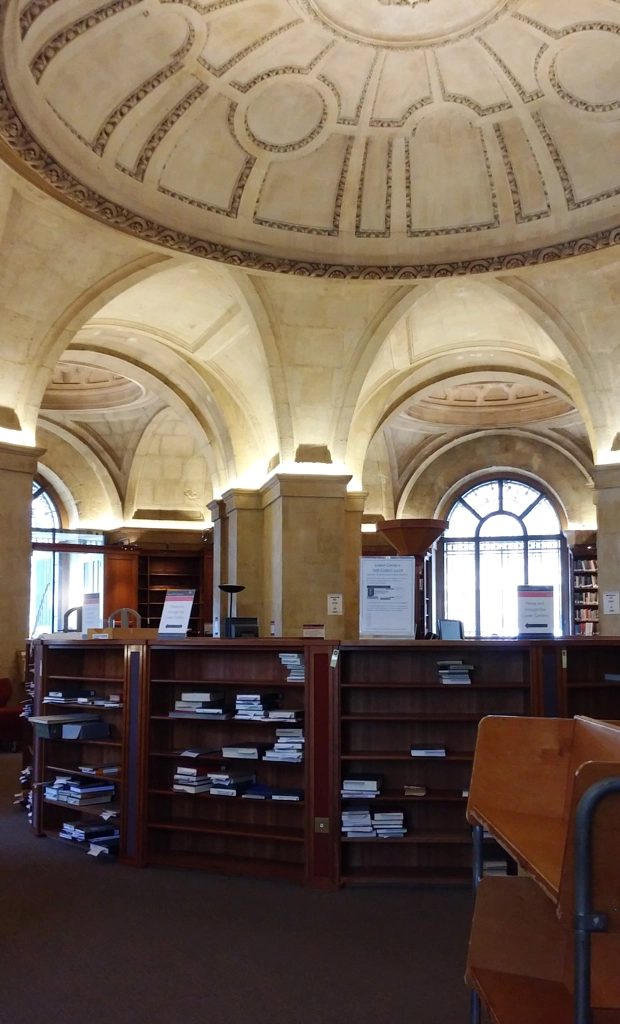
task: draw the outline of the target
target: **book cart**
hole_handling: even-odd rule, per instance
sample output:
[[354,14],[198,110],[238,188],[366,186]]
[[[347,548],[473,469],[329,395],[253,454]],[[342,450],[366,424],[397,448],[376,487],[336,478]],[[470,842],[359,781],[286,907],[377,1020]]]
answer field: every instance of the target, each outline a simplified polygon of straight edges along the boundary
[[[147,864],[203,868],[291,880],[320,887],[332,885],[333,863],[329,831],[330,715],[329,663],[334,645],[281,639],[272,641],[165,641],[148,643],[148,763],[145,794],[146,822],[142,860]],[[257,781],[273,788],[302,790],[302,799],[295,802],[174,791],[173,778],[178,765],[197,763],[180,755],[184,749],[216,749],[199,758],[214,771],[241,768],[256,774]],[[223,689],[232,707],[240,694],[282,693],[282,708],[302,711],[301,721],[201,720],[169,716],[183,693]],[[276,742],[276,727],[302,726],[306,740],[303,763],[269,762],[262,759],[262,750]],[[221,747],[259,744],[259,759],[223,758]],[[279,655],[300,654],[305,668],[303,680],[287,681],[288,672]]]
[[[101,820],[102,811],[114,814],[111,821],[120,828],[119,860],[127,864],[137,864],[139,750],[137,729],[141,684],[141,647],[118,641],[55,640],[37,644],[35,652],[35,714],[40,716],[89,711],[93,712],[110,725],[110,736],[105,739],[34,739],[33,780],[33,830],[36,835],[56,838],[65,821]],[[94,779],[92,774],[82,771],[84,767],[96,768],[112,760],[121,766],[116,774],[105,776],[105,781],[114,784],[115,790],[111,803],[75,806],[45,798],[45,783],[53,783],[56,776]],[[117,707],[87,706],[81,703],[45,704],[44,699],[50,691],[75,686],[95,691],[96,698],[103,699],[112,694],[121,694],[122,700]],[[89,844],[74,844],[75,848],[88,850]]]
[[620,857],[620,727],[579,716],[572,720],[497,718],[486,719],[480,727],[468,807],[468,820],[474,828],[476,850],[480,849],[482,829],[487,829],[523,869],[519,877],[481,878],[481,857],[475,857],[476,902],[467,963],[467,980],[476,991],[472,1002],[472,1022],[480,1021],[480,997],[494,1024],[618,1024],[620,1020]]
[[[354,805],[346,800],[340,803],[340,783],[350,774],[376,773],[382,776],[381,793],[371,800],[372,811],[402,810],[407,834],[401,838],[342,838],[338,845],[339,878],[343,884],[409,883],[464,884],[471,878],[471,832],[464,817],[479,721],[486,715],[531,715],[540,713],[540,695],[532,677],[531,644],[527,642],[479,641],[365,641],[340,645],[339,702],[340,727],[339,744],[340,775],[335,782],[336,821],[340,823],[340,810]],[[461,661],[472,666],[468,685],[451,685],[440,682],[437,662],[445,660]],[[411,756],[412,748],[445,748],[445,756]],[[405,785],[425,786],[425,796],[405,796]]]

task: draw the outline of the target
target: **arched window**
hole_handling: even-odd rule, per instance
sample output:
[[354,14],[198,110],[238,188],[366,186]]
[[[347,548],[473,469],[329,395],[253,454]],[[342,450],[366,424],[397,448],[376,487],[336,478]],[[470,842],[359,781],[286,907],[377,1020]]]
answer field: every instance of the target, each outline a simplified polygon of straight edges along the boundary
[[446,618],[463,620],[466,636],[516,636],[518,631],[517,587],[524,584],[552,585],[554,589],[555,634],[562,634],[562,568],[564,545],[559,516],[549,499],[539,490],[528,484],[508,479],[498,479],[477,485],[459,498],[448,515],[449,526],[444,535],[444,613]]
[[52,530],[60,528],[61,524],[59,512],[54,502],[45,489],[43,485],[34,480],[32,488],[32,517],[31,521],[32,529]]

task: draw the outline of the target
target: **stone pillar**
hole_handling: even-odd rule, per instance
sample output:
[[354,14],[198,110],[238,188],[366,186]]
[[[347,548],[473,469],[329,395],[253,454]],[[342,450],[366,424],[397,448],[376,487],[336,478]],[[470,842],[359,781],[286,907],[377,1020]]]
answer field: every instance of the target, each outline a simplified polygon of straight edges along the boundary
[[345,501],[345,575],[343,639],[359,639],[359,596],[360,558],[362,554],[362,542],[363,536],[361,530],[365,501],[368,494],[363,492],[348,492]]
[[213,630],[214,636],[220,636],[222,619],[228,614],[228,597],[219,590],[218,584],[228,582],[228,523],[225,504],[223,500],[213,500],[206,506],[210,509],[213,525]]
[[228,525],[228,577],[224,582],[243,585],[245,589],[233,598],[233,614],[240,616],[258,616],[261,636],[269,636],[270,620],[264,614],[263,596],[264,586],[263,557],[263,512],[260,492],[254,490],[232,489],[225,492],[221,497],[225,507]]
[[17,652],[23,650],[29,627],[30,568],[31,554],[31,519],[32,485],[37,468],[37,459],[44,453],[44,449],[19,446],[0,442],[0,672],[0,677],[10,677],[14,686],[12,702],[16,703],[21,698],[16,684],[20,681],[17,663]]
[[[304,623],[323,623],[328,640],[342,638],[354,619],[357,630],[356,590],[357,586],[356,560],[361,544],[361,512],[345,490],[351,476],[277,473],[260,488],[264,510],[265,606],[267,617],[275,621],[276,635],[300,637]],[[344,615],[328,615],[327,600],[329,594],[343,594]],[[360,536],[348,542],[346,534],[356,532]]]
[[597,515],[598,528],[597,533],[598,583],[599,587],[599,631],[601,635],[614,636],[620,635],[620,615],[604,615],[603,610],[603,595],[605,591],[620,591],[620,465],[596,466],[592,472],[596,493]]

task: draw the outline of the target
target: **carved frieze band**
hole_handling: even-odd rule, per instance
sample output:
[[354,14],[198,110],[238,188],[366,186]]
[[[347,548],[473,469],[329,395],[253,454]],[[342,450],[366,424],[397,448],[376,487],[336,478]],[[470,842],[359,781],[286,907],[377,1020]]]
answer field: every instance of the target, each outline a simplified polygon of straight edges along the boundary
[[356,217],[356,237],[367,238],[389,238],[391,234],[392,175],[393,153],[393,140],[391,137],[388,142],[387,155],[385,203],[385,224],[383,230],[373,230],[361,228],[362,216],[362,208],[368,152],[371,142],[370,138],[366,141],[357,198]]
[[52,60],[72,41],[117,14],[132,7],[144,2],[144,0],[113,0],[75,22],[58,33],[42,47],[31,64],[31,71],[37,83]]
[[159,72],[150,78],[125,98],[108,117],[99,130],[92,148],[98,156],[102,156],[112,134],[124,118],[147,96],[160,85],[183,69],[183,61],[191,49],[195,40],[195,31],[192,25],[188,25],[188,32],[184,44],[174,53],[172,62]]
[[24,7],[19,17],[20,32],[20,36],[23,40],[27,33],[36,20],[41,15],[50,7],[59,1],[57,0],[33,0]]
[[615,111],[620,109],[620,100],[604,103],[592,103],[580,99],[563,87],[558,78],[556,64],[558,58],[554,58],[549,70],[549,77],[551,84],[558,95],[566,102],[575,108],[589,112],[601,113]]
[[550,217],[551,210],[547,188],[539,165],[528,139],[528,145],[532,159],[536,168],[545,197],[547,210],[528,215],[524,214],[522,200],[518,183],[501,124],[497,123],[493,126],[503,160],[510,188],[516,224],[524,224]]
[[143,181],[149,164],[157,149],[169,132],[180,119],[209,88],[205,83],[199,83],[191,89],[157,126],[141,149],[133,170],[117,165],[122,170],[139,181]]
[[512,104],[508,99],[485,107],[481,106],[478,102],[473,99],[462,94],[449,92],[446,88],[440,66],[436,56],[434,54],[437,76],[441,93],[444,102],[451,102],[469,107],[480,117],[493,114],[512,109]]
[[297,233],[325,236],[335,236],[339,235],[341,212],[354,138],[349,135],[347,142],[341,173],[336,193],[332,226],[328,228],[323,228],[289,223],[262,218],[258,215],[263,189],[267,177],[265,177],[258,195],[255,208],[254,223],[264,226]]
[[620,185],[583,200],[577,200],[575,194],[574,187],[566,166],[550,133],[539,111],[533,111],[532,117],[549,151],[561,181],[565,196],[568,210],[575,211],[614,197],[620,195]]
[[201,54],[198,58],[198,63],[208,71],[216,78],[220,78],[233,67],[250,54],[273,39],[302,23],[300,18],[291,21],[268,33],[235,54],[227,61],[222,65],[217,67],[209,62]]

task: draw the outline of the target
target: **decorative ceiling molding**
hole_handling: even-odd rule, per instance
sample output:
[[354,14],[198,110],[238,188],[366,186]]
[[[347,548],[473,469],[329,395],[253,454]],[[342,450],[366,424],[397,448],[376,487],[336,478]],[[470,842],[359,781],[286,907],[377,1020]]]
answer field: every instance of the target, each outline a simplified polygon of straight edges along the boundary
[[[266,0],[271,19],[255,29],[245,14],[256,10],[252,0],[96,0],[76,18],[72,0],[31,0],[19,10],[18,0],[3,0],[0,66],[0,141],[52,191],[91,216],[158,246],[242,267],[314,277],[405,280],[512,270],[596,251],[620,243],[617,207],[620,185],[620,95],[605,90],[620,52],[620,18],[585,18],[544,21],[522,14],[518,0],[427,0],[307,0]],[[110,76],[93,106],[75,101],[92,50],[99,62],[107,44],[111,52]],[[136,52],[135,66],[118,56],[118,40]],[[571,65],[574,42],[594,59]],[[584,151],[598,164],[589,178],[584,169]],[[583,90],[583,66],[597,68]],[[597,39],[608,39],[597,67]]]

